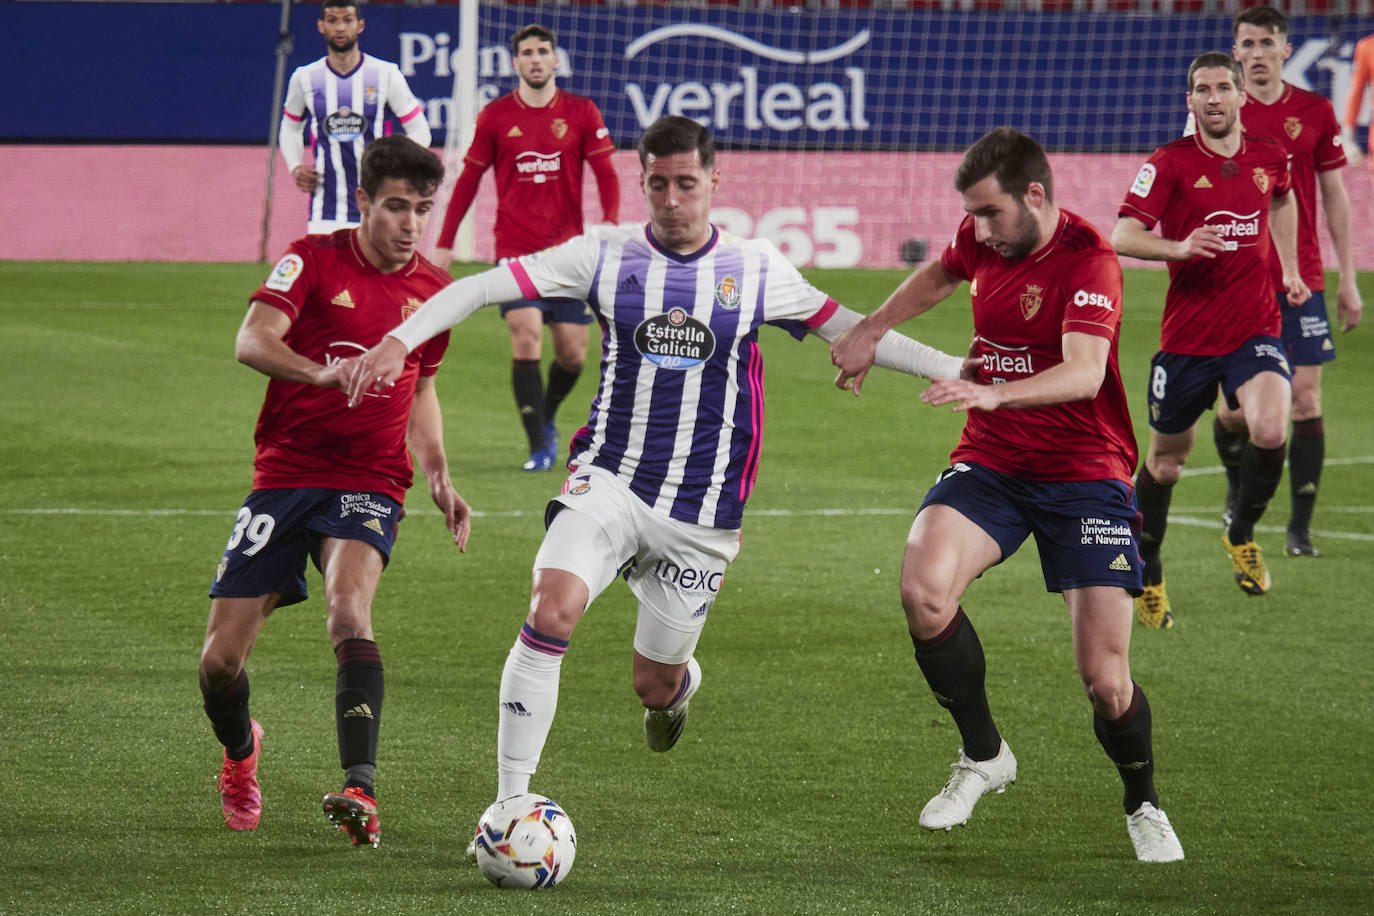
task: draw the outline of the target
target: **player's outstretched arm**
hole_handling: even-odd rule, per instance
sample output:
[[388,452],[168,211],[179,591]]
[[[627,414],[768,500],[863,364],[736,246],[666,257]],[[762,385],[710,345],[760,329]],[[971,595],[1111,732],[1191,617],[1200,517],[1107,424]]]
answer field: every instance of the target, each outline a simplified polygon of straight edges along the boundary
[[1111,243],[1119,255],[1149,260],[1173,261],[1178,260],[1189,260],[1195,257],[1214,258],[1225,249],[1225,241],[1217,229],[1205,225],[1197,227],[1183,240],[1166,239],[1157,236],[1138,219],[1128,216],[1122,216],[1111,234]]
[[1064,358],[1061,363],[1035,375],[1000,384],[980,384],[967,379],[937,379],[921,393],[921,401],[934,406],[951,404],[954,411],[1039,407],[1094,398],[1100,389],[1105,375],[1110,346],[1109,338],[1078,332],[1069,332],[1062,336],[1061,346]]
[[[888,330],[877,340],[874,349],[872,364],[924,378],[958,377],[964,363],[960,357],[952,356],[892,330]],[[813,333],[832,344],[860,323],[863,316],[843,306],[838,306],[833,314],[823,323],[812,329]]]
[[426,301],[413,315],[386,335],[378,344],[358,359],[351,361],[347,386],[350,407],[358,405],[368,391],[380,391],[393,385],[402,372],[406,355],[435,335],[457,324],[481,307],[522,298],[522,291],[510,268],[503,266],[457,280]]
[[443,443],[442,415],[436,392],[434,376],[423,376],[418,380],[407,429],[407,441],[426,480],[431,497],[445,517],[445,523],[460,551],[464,553],[471,529],[471,509],[452,484]]
[[347,377],[339,365],[324,366],[294,351],[285,343],[284,338],[291,325],[291,318],[283,311],[259,300],[253,300],[235,340],[235,356],[238,361],[272,378],[330,388],[345,388]]
[[[859,394],[866,375],[878,357],[879,342],[898,324],[924,312],[949,296],[957,288],[959,281],[948,273],[937,259],[930,261],[913,271],[876,311],[862,318],[831,340],[831,358],[838,371],[835,383],[837,387]],[[930,373],[913,373],[932,377]]]

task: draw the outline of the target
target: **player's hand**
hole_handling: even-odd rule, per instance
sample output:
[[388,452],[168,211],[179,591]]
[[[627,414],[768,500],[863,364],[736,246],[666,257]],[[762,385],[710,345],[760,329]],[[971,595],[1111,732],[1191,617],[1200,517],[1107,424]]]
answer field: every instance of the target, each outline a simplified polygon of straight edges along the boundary
[[307,193],[313,192],[318,183],[319,177],[318,173],[313,167],[302,164],[297,166],[291,170],[291,175],[296,186],[300,190]]
[[1189,260],[1196,257],[1214,258],[1226,249],[1225,240],[1220,231],[1214,227],[1204,225],[1196,228],[1184,239],[1177,243],[1179,255],[1175,260]]
[[429,481],[431,496],[436,505],[444,513],[446,526],[453,536],[453,540],[460,552],[465,552],[471,529],[471,508],[454,488],[446,474],[442,480]]
[[922,401],[933,406],[952,404],[952,411],[963,412],[974,409],[985,410],[993,410],[1000,406],[999,386],[980,384],[964,379],[936,379],[921,394]]
[[1360,166],[1364,160],[1364,154],[1355,139],[1353,128],[1346,127],[1341,129],[1341,142],[1348,164],[1352,166]]
[[1300,306],[1310,299],[1311,291],[1300,277],[1284,274],[1283,283],[1289,308]]
[[1337,316],[1338,324],[1343,332],[1348,332],[1358,326],[1362,317],[1362,300],[1359,292],[1354,282],[1343,279],[1338,286],[1337,297]]
[[399,340],[388,335],[373,348],[351,363],[352,372],[347,389],[349,407],[356,407],[369,392],[379,392],[391,387],[403,372],[407,348]]
[[442,270],[448,270],[453,260],[453,253],[452,249],[444,247],[436,247],[429,259],[434,265]]
[[983,362],[980,356],[967,356],[963,358],[963,363],[959,377],[960,379],[972,382],[976,382],[978,374]]
[[861,331],[857,325],[839,336],[831,346],[831,361],[839,370],[835,379],[835,386],[843,390],[852,390],[856,397],[860,394],[863,382],[872,366],[876,357],[877,339]]

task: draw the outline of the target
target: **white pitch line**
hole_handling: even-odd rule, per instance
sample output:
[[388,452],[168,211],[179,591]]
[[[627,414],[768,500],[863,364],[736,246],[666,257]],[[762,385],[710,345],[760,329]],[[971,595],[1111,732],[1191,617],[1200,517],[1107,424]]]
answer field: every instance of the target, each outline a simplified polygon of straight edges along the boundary
[[[1374,456],[1355,456],[1346,458],[1326,458],[1323,463],[1323,467],[1365,465],[1374,463]],[[1180,477],[1206,476],[1224,473],[1225,468],[1220,465],[1193,468],[1185,467],[1181,472]]]

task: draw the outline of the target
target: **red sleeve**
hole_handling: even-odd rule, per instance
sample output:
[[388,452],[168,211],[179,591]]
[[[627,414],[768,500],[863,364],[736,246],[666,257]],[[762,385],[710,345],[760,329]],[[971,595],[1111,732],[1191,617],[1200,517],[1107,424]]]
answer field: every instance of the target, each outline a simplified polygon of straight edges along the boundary
[[615,224],[619,219],[620,190],[617,172],[611,155],[599,155],[586,160],[596,179],[604,222]]
[[250,299],[261,301],[282,311],[294,321],[298,318],[313,288],[318,281],[318,268],[313,251],[300,240],[295,240],[276,264],[267,278]]
[[442,226],[436,243],[437,247],[452,249],[455,239],[458,226],[474,200],[485,168],[479,168],[466,160],[463,169],[457,181],[447,206]]
[[427,340],[419,349],[420,377],[435,375],[450,342],[450,331],[446,330]]
[[1078,332],[1108,338],[1114,337],[1120,324],[1123,293],[1123,277],[1119,262],[1113,252],[1095,249],[1074,259],[1064,274],[1064,294],[1067,298],[1062,325],[1063,333]]
[[1147,229],[1152,229],[1159,221],[1172,197],[1167,161],[1162,150],[1158,150],[1141,168],[1132,183],[1119,209],[1118,216],[1135,218],[1143,223]]
[[1319,108],[1320,113],[1319,138],[1316,145],[1315,162],[1316,169],[1320,172],[1333,170],[1348,165],[1340,135],[1340,128],[1336,118],[1334,108],[1329,101],[1322,99]]
[[954,237],[941,255],[941,266],[950,276],[962,280],[968,280],[972,277],[974,248],[976,243],[971,230],[972,218],[966,216],[961,223]]

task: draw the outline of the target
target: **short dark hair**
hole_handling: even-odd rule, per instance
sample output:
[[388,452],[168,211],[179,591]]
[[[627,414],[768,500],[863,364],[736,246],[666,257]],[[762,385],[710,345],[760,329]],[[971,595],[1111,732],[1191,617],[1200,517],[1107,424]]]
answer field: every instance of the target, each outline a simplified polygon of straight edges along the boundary
[[714,167],[715,145],[711,132],[694,120],[682,116],[668,115],[660,118],[648,127],[638,141],[637,146],[641,167],[647,167],[648,156],[663,157],[697,151],[703,169],[709,171]]
[[1230,71],[1238,88],[1244,85],[1244,78],[1242,66],[1233,56],[1224,52],[1212,51],[1198,55],[1191,63],[1187,73],[1187,89],[1190,94],[1193,89],[1194,76],[1197,71],[1204,68],[1223,68]]
[[1044,186],[1046,201],[1053,203],[1053,189],[1051,172],[1045,151],[1036,140],[1009,127],[998,127],[987,133],[967,150],[956,172],[954,186],[961,193],[991,175],[995,175],[1002,190],[1019,201],[1023,200],[1031,182],[1037,182]]
[[322,0],[318,18],[322,21],[325,17],[326,10],[333,8],[353,8],[361,19],[361,10],[360,6],[361,0]]
[[432,194],[443,180],[444,165],[437,155],[402,134],[392,134],[378,139],[366,147],[360,169],[360,186],[370,199],[374,198],[383,181],[390,178],[403,180],[422,194]]
[[1268,29],[1279,34],[1287,35],[1289,31],[1288,22],[1285,16],[1277,10],[1268,6],[1256,6],[1238,11],[1233,18],[1233,37],[1237,34],[1240,26],[1246,24]]
[[510,46],[512,54],[518,53],[520,43],[526,39],[533,38],[548,42],[554,50],[558,49],[557,39],[553,30],[540,24],[529,24],[516,31],[511,37]]

